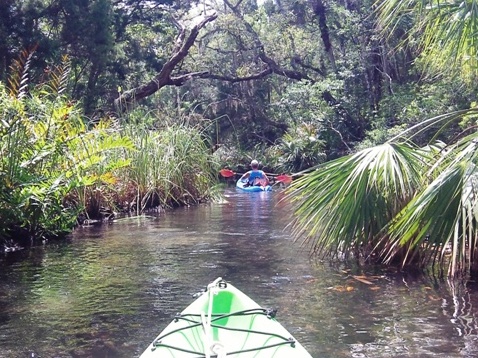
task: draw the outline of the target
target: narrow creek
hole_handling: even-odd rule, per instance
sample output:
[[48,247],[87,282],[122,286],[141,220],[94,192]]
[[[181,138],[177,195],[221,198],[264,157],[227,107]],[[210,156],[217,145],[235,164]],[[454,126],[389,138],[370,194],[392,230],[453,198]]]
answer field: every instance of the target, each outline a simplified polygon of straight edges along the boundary
[[293,242],[287,229],[288,207],[281,200],[281,193],[241,193],[229,187],[222,203],[162,212],[155,216],[121,219],[110,225],[80,228],[66,241],[0,256],[0,357],[14,358],[19,357],[137,357],[178,312],[193,300],[192,296],[218,277],[223,277],[263,306],[278,309],[277,319],[306,347],[313,357],[476,357],[478,350],[478,288],[438,281],[426,276],[412,276],[370,268],[359,271],[340,265],[335,266],[310,258],[307,250]]

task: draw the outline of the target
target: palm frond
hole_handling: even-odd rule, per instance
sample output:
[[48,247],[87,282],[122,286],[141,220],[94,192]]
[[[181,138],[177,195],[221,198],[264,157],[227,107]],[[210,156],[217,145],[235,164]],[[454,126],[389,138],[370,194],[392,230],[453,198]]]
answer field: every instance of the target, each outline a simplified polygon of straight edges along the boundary
[[430,142],[433,142],[438,135],[447,128],[450,124],[454,123],[465,116],[478,114],[478,107],[472,107],[474,108],[465,109],[442,114],[425,120],[410,127],[393,137],[388,140],[389,143],[395,142],[398,140],[405,140],[410,141],[416,136],[438,125],[442,125],[436,132],[434,137],[430,139]]
[[448,68],[459,68],[464,78],[475,78],[477,74],[478,63],[476,55],[478,48],[478,39],[476,35],[478,28],[478,4],[474,1],[469,0],[461,2],[449,2],[437,3],[433,6],[427,7],[424,20],[424,29],[422,41],[422,45],[425,51],[422,56],[427,67],[432,68],[437,68],[441,70]]
[[376,2],[376,8],[378,15],[378,26],[382,29],[393,31],[404,18],[412,18],[414,25],[408,32],[408,38],[417,43],[417,47],[422,51],[421,59],[426,68],[431,72],[444,72],[459,69],[459,75],[468,80],[474,79],[478,74],[478,60],[476,56],[478,48],[478,38],[476,34],[478,30],[478,4],[476,0],[469,0],[458,2],[440,2],[428,0],[407,1],[401,0],[384,0]]
[[294,213],[296,218],[293,223],[295,238],[305,237],[304,242],[311,245],[316,253],[336,255],[347,252],[356,252],[363,250],[372,251],[376,243],[375,239],[397,212],[403,208],[421,185],[420,174],[426,162],[427,153],[407,144],[387,143],[376,147],[363,150],[355,154],[326,163],[317,170],[308,174],[293,183],[288,193],[296,207]]
[[405,264],[418,259],[422,267],[435,260],[444,263],[446,250],[451,250],[449,275],[453,276],[458,272],[464,272],[470,264],[477,246],[476,238],[478,234],[478,229],[476,223],[478,211],[478,169],[475,164],[478,154],[478,135],[474,134],[463,139],[442,155],[449,160],[437,160],[443,165],[430,168],[440,174],[421,192],[408,203],[392,222],[389,228],[389,235],[381,253],[390,262],[400,255],[406,255],[399,259]]

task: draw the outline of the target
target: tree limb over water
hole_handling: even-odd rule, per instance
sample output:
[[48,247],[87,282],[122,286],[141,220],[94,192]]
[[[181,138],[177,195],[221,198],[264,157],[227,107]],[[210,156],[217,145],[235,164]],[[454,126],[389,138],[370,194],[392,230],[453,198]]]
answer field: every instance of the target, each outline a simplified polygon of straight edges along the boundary
[[252,28],[232,6],[231,9],[236,15],[241,17],[248,31],[254,37],[254,42],[259,50],[258,58],[265,67],[256,73],[246,76],[242,76],[235,77],[211,73],[208,71],[203,71],[191,72],[183,74],[173,75],[173,72],[180,63],[187,57],[199,34],[200,30],[204,28],[208,23],[212,22],[218,17],[217,13],[207,16],[190,30],[189,35],[187,29],[176,21],[175,24],[178,27],[179,31],[173,53],[157,75],[153,79],[146,83],[122,93],[114,100],[115,108],[118,112],[125,112],[141,100],[155,93],[162,88],[166,86],[181,86],[188,81],[197,78],[219,80],[234,83],[262,79],[272,74],[276,74],[282,76],[295,80],[312,80],[305,74],[298,71],[284,68],[280,66],[270,57],[264,52],[264,47],[259,38]]
[[[146,83],[122,93],[114,101],[116,111],[120,113],[126,111],[142,100],[152,95],[165,86],[182,86],[187,82],[196,78],[222,81],[232,83],[246,82],[263,79],[273,74],[297,81],[305,80],[311,83],[316,81],[305,72],[295,68],[287,68],[280,64],[272,57],[267,54],[259,35],[244,17],[238,8],[240,3],[233,5],[228,0],[224,0],[224,3],[232,14],[238,19],[244,27],[244,31],[249,35],[253,46],[256,52],[255,56],[257,65],[256,72],[241,76],[213,73],[207,70],[181,73],[177,73],[178,66],[185,60],[195,43],[200,32],[205,26],[218,18],[217,12],[207,15],[198,23],[189,30],[175,19],[173,19],[174,24],[179,30],[171,56],[153,79]],[[324,91],[323,96],[325,101],[337,111],[340,115],[345,117],[347,122],[354,123],[353,119],[336,98],[328,91]],[[304,70],[303,62],[296,59],[296,64],[300,64]]]
[[161,70],[151,81],[132,89],[124,92],[115,100],[115,108],[120,112],[124,112],[136,102],[141,100],[155,93],[164,86],[171,85],[180,86],[190,78],[197,77],[199,73],[192,73],[172,78],[172,73],[176,67],[188,54],[190,49],[194,44],[198,35],[200,30],[208,23],[213,21],[219,16],[215,13],[207,16],[200,22],[193,27],[186,37],[186,28],[182,26],[176,40],[176,45],[172,55],[169,59],[163,66]]

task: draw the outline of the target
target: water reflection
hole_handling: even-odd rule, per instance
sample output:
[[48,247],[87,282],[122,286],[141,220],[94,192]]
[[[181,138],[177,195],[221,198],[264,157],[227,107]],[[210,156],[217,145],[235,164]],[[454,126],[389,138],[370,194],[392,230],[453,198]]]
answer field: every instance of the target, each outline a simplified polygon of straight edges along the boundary
[[464,286],[437,282],[422,276],[414,277],[379,271],[373,268],[361,271],[340,266],[336,267],[310,260],[307,252],[294,244],[286,229],[288,210],[279,193],[240,193],[233,189],[226,192],[226,199],[223,203],[192,208],[183,208],[154,217],[120,220],[111,226],[84,228],[75,232],[69,242],[50,245],[12,254],[0,261],[0,357],[100,357],[136,357],[141,352],[178,311],[192,301],[192,295],[218,276],[224,277],[264,306],[279,308],[278,318],[307,348],[314,357],[473,357],[477,351],[477,291]]

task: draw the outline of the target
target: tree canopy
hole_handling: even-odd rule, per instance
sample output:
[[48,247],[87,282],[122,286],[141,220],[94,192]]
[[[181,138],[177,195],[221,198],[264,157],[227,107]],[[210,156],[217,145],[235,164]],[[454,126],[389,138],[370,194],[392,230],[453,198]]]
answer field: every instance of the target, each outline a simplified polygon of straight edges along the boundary
[[[79,2],[66,0],[44,1],[10,1],[3,4],[2,14],[11,14],[1,21],[7,45],[0,49],[0,78],[5,78],[12,60],[23,49],[38,45],[33,65],[38,77],[63,54],[68,54],[72,60],[72,95],[83,103],[86,113],[92,116],[99,112],[131,108],[130,104],[156,107],[158,103],[172,103],[171,90],[152,96],[161,89],[170,86],[182,88],[175,94],[185,102],[193,102],[199,98],[195,111],[211,119],[228,115],[229,121],[221,121],[226,136],[244,120],[256,124],[254,139],[248,145],[264,142],[271,145],[285,133],[290,124],[303,119],[321,124],[318,129],[331,139],[329,151],[346,152],[351,144],[363,140],[373,117],[395,81],[406,82],[411,79],[409,71],[413,54],[404,52],[389,57],[398,40],[382,41],[376,35],[373,16],[366,10],[372,3],[352,4],[336,2],[326,4],[321,0],[288,2],[274,1],[201,1],[195,2],[86,0]],[[296,86],[314,89],[315,104],[303,113],[294,111],[296,103],[288,93],[297,93]],[[289,97],[289,102],[282,101],[285,96]]]

